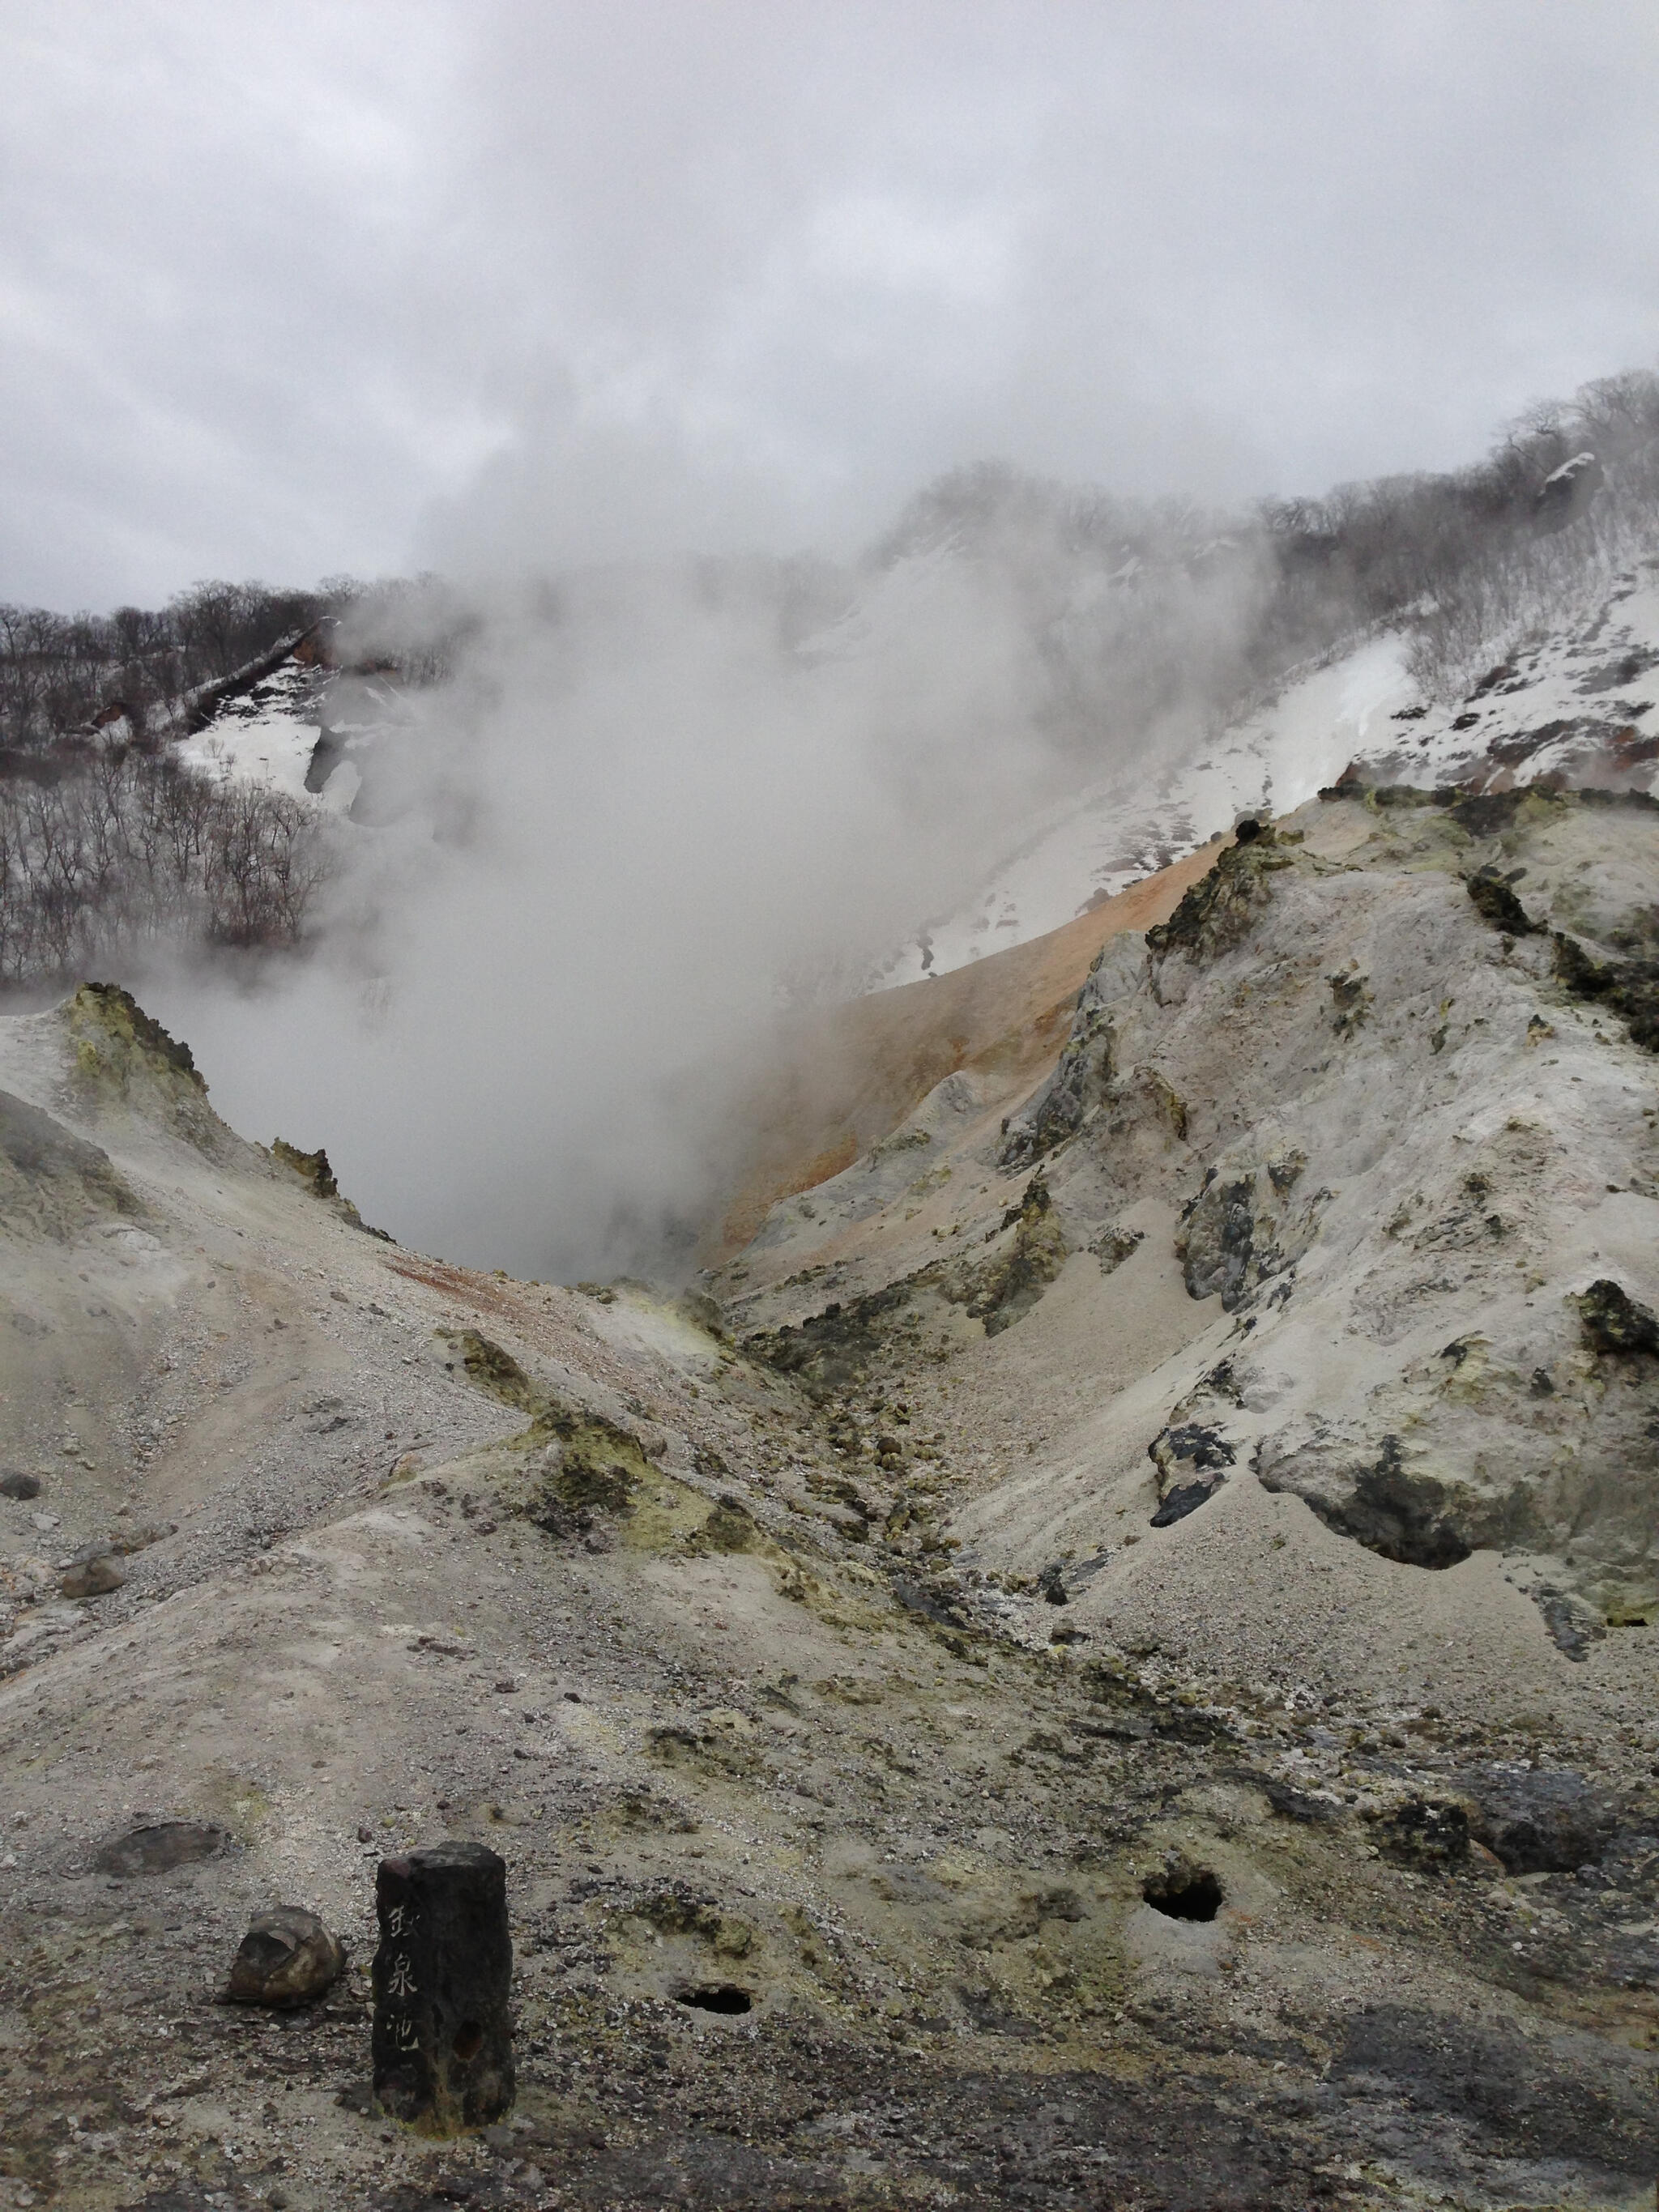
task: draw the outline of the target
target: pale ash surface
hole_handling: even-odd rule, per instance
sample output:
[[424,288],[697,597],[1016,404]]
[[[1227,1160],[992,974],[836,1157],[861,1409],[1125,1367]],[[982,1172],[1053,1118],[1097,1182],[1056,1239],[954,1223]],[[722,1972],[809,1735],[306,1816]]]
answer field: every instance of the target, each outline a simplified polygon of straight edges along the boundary
[[[1567,1301],[1604,1271],[1651,1308],[1652,1059],[1478,911],[1460,876],[1489,861],[1602,949],[1655,879],[1653,817],[1535,799],[1478,836],[1444,808],[1310,807],[1156,957],[1118,939],[1085,994],[1058,1080],[1032,1101],[952,1077],[877,1154],[783,1208],[717,1286],[730,1317],[631,1287],[583,1293],[463,1272],[381,1243],[222,1123],[178,1059],[109,1000],[0,1025],[0,1088],[36,1111],[6,1121],[3,1460],[41,1488],[2,1500],[9,1613],[1,1692],[0,2203],[416,2207],[471,2197],[522,2205],[1109,2204],[1645,2204],[1656,2166],[1656,1632],[1612,1626],[1570,1657],[1533,1586],[1547,1573],[1585,1608],[1642,1565],[1613,1485],[1571,1504],[1571,1559],[1539,1477],[1540,1547],[1413,1566],[1331,1525],[1353,1467],[1304,1434],[1313,1409],[1365,1443],[1382,1424],[1469,1470],[1490,1434],[1513,1459],[1556,1402],[1583,1461],[1608,1408],[1652,1394],[1651,1361],[1608,1370]],[[372,1868],[384,1849],[477,1835],[508,1860],[521,2095],[503,2130],[448,2149],[402,2136],[362,2110]],[[348,1941],[353,1976],[313,2011],[285,2016],[211,2004],[251,1913],[276,1900],[311,1906]],[[100,1846],[164,1819],[221,1831],[213,1855],[149,1876],[101,1873]],[[60,1561],[131,1528],[124,1585],[86,1602],[59,1596]],[[1222,1480],[1182,1518],[1148,1522],[1226,1446]],[[1204,1210],[1260,1170],[1231,1242]],[[1553,1401],[1510,1378],[1547,1364]]]

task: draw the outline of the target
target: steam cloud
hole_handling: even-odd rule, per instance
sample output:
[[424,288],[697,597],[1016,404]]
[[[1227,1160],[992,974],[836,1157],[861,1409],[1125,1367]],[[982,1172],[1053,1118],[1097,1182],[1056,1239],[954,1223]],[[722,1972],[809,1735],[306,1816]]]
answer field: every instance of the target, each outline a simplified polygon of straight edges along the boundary
[[[414,719],[374,772],[377,828],[351,832],[332,917],[313,957],[241,993],[198,970],[149,986],[155,1003],[191,1042],[225,1116],[248,1134],[326,1146],[344,1189],[403,1242],[456,1259],[555,1279],[685,1264],[689,1231],[744,1147],[739,1102],[784,1005],[846,994],[877,957],[972,891],[1021,819],[1135,745],[1177,744],[1200,726],[1203,702],[1168,684],[1171,665],[1226,664],[1249,591],[1249,562],[1203,586],[1173,563],[1163,590],[1105,591],[1110,532],[1090,562],[1063,553],[1054,514],[1034,494],[1035,513],[1004,497],[988,541],[922,501],[912,542],[855,574],[808,562],[675,562],[472,586],[471,629],[448,682],[410,696]],[[971,509],[987,487],[967,479],[955,501]],[[1164,671],[1163,696],[1146,693],[1147,665]]]

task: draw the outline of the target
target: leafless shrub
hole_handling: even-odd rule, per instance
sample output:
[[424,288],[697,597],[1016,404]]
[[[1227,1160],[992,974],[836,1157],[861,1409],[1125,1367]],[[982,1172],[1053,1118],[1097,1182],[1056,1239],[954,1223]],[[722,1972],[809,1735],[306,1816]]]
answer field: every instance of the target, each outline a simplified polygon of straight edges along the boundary
[[204,882],[207,908],[207,933],[215,941],[244,947],[291,944],[300,937],[309,902],[327,872],[315,810],[288,796],[245,782],[220,790],[210,823]]
[[216,782],[173,757],[124,747],[92,750],[69,774],[0,778],[0,985],[21,988],[64,981],[161,940],[273,949],[301,942],[315,893],[329,872],[330,854],[320,811],[285,794],[248,783]]
[[326,586],[339,612],[333,650],[341,665],[386,670],[418,686],[448,681],[466,644],[479,630],[478,613],[442,578],[427,572],[416,577],[385,579],[367,584],[354,584],[348,579],[331,579]]
[[173,712],[189,692],[227,677],[283,638],[316,622],[331,605],[325,594],[213,580],[196,584],[157,611],[125,606],[109,617],[0,605],[0,749],[24,752],[45,747],[72,732],[87,729],[106,711],[121,711],[135,734]]
[[[1361,624],[1395,622],[1409,633],[1411,671],[1429,696],[1452,699],[1534,628],[1567,621],[1601,592],[1612,575],[1659,544],[1659,375],[1635,371],[1587,385],[1569,402],[1539,403],[1524,412],[1479,466],[1447,475],[1396,477],[1341,487],[1323,499],[1270,503],[1261,518],[1278,556],[1281,583],[1268,609],[1267,627],[1310,640]],[[1554,500],[1565,467],[1583,454],[1595,459],[1577,491]]]

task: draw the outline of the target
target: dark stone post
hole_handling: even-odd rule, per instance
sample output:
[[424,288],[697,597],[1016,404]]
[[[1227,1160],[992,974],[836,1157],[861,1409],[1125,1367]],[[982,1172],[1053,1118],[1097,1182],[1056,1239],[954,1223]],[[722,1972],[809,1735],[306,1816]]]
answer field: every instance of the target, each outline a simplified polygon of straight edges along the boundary
[[509,2011],[512,1950],[507,1921],[505,1862],[485,1845],[466,1842],[447,1842],[380,1861],[376,1881],[380,1941],[374,1963],[373,2085],[383,2111],[429,2135],[444,2136],[494,2123],[509,2109],[515,2092]]

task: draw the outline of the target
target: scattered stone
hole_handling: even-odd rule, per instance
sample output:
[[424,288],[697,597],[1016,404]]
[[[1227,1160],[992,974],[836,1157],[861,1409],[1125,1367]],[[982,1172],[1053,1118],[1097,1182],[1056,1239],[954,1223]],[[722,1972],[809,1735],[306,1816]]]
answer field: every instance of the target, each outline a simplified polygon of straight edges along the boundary
[[108,1594],[125,1585],[126,1573],[106,1547],[100,1546],[89,1557],[76,1557],[60,1574],[59,1589],[64,1598],[75,1600],[86,1599]]
[[513,1954],[507,1913],[505,1863],[483,1844],[456,1840],[381,1861],[376,1882],[380,1943],[374,1963],[374,2087],[383,2111],[428,2135],[444,2136],[487,2125],[502,2117],[514,2102],[514,2078],[509,2005]]
[[33,1499],[40,1494],[41,1484],[38,1476],[18,1470],[7,1470],[0,1474],[0,1497],[19,1501]]
[[1584,1600],[1553,1585],[1540,1584],[1532,1592],[1552,1639],[1568,1659],[1581,1662],[1587,1661],[1589,1647],[1606,1638],[1606,1626],[1598,1612]]
[[161,1873],[216,1856],[230,1840],[226,1832],[209,1824],[185,1821],[168,1821],[143,1825],[106,1844],[97,1853],[94,1863],[100,1871],[117,1876],[133,1876]]
[[225,2002],[289,2008],[306,2003],[324,1993],[337,1978],[346,1961],[343,1947],[313,1913],[295,1905],[276,1905],[255,1916],[234,1960],[224,1996]]

